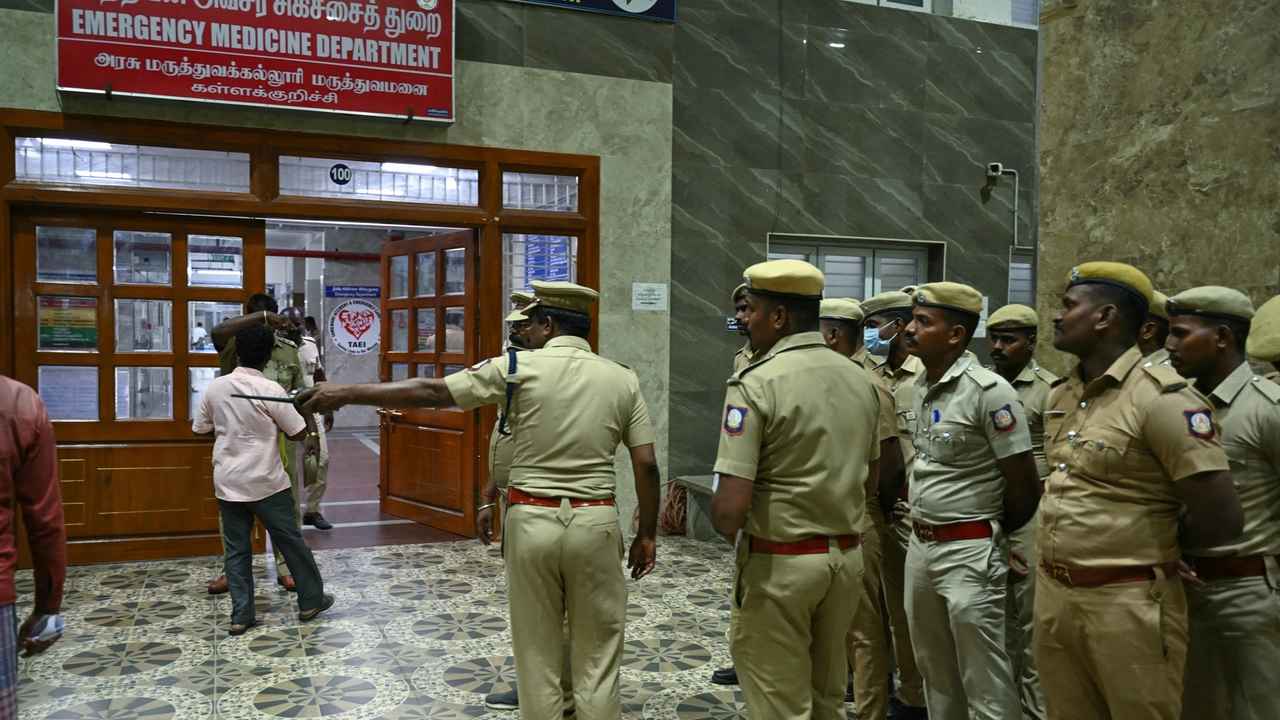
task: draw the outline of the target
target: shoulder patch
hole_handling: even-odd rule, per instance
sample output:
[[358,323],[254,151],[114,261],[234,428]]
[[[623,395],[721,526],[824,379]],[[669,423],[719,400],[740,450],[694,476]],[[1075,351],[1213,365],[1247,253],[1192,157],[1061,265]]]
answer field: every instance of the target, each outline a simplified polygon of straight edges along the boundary
[[1193,437],[1204,440],[1211,440],[1215,438],[1216,432],[1213,423],[1211,410],[1206,409],[1183,411],[1188,427],[1188,433]]
[[991,419],[994,427],[997,432],[1004,433],[1012,431],[1017,425],[1017,419],[1013,412],[1010,403],[988,413]]
[[1158,364],[1143,363],[1140,367],[1143,371],[1154,379],[1160,385],[1163,392],[1170,392],[1182,389],[1188,386],[1187,381],[1169,366]]
[[1256,375],[1251,378],[1250,384],[1261,394],[1274,404],[1280,404],[1280,385],[1271,380]]
[[485,359],[468,368],[468,372],[473,372],[477,371],[481,369],[490,363],[493,359]]
[[726,406],[726,412],[723,426],[726,434],[731,435],[739,435],[743,432],[748,414],[748,408],[736,406],[731,404]]

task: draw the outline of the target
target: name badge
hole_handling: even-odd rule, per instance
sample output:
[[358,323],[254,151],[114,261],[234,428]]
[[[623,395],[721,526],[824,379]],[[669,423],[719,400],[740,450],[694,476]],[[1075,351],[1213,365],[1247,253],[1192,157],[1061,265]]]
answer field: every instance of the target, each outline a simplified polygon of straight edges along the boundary
[[909,420],[916,420],[916,416],[913,410],[911,410],[906,413],[906,419]]

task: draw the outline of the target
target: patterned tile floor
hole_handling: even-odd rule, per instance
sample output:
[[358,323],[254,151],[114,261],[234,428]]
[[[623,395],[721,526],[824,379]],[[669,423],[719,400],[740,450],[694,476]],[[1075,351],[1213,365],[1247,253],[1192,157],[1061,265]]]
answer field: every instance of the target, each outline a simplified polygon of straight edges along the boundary
[[[227,636],[229,596],[210,597],[204,588],[221,569],[218,558],[77,567],[71,569],[64,612],[69,634],[43,655],[21,662],[21,719],[74,720],[325,718],[360,720],[375,718],[456,720],[491,716],[482,705],[484,694],[508,689],[514,675],[503,568],[497,549],[466,542],[316,551],[321,571],[338,603],[321,621],[300,626],[292,598],[274,583],[274,570],[261,555],[255,558],[258,625],[240,638]],[[726,545],[663,536],[656,572],[631,586],[622,675],[625,716],[655,720],[733,720],[746,717],[741,695],[708,682],[711,670],[729,664],[727,640],[731,562]],[[20,608],[30,603],[31,575],[19,574]],[[495,712],[491,717],[515,720],[519,713]]]

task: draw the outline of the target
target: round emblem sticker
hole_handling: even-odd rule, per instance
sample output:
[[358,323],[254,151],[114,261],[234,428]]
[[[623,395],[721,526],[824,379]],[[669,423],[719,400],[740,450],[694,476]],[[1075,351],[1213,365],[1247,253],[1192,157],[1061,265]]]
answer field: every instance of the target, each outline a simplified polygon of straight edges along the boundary
[[376,349],[380,342],[380,313],[378,305],[362,299],[350,299],[338,305],[329,316],[328,325],[328,334],[335,346],[344,352],[356,355],[366,354]]
[[417,4],[422,10],[429,11],[435,9],[438,3],[438,0],[417,0]]
[[635,13],[643,13],[649,10],[656,4],[657,0],[613,0],[615,5],[628,12]]
[[730,429],[739,429],[742,424],[742,412],[735,408],[729,411],[728,415],[727,424]]

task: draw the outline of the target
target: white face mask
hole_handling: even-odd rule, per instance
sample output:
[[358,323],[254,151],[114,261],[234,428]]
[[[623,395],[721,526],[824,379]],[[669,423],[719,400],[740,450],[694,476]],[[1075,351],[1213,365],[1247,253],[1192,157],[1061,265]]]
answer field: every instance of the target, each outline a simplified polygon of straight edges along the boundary
[[890,354],[890,350],[892,341],[897,335],[897,333],[887,339],[880,338],[880,328],[865,327],[864,330],[864,344],[870,354],[882,357],[886,357]]

